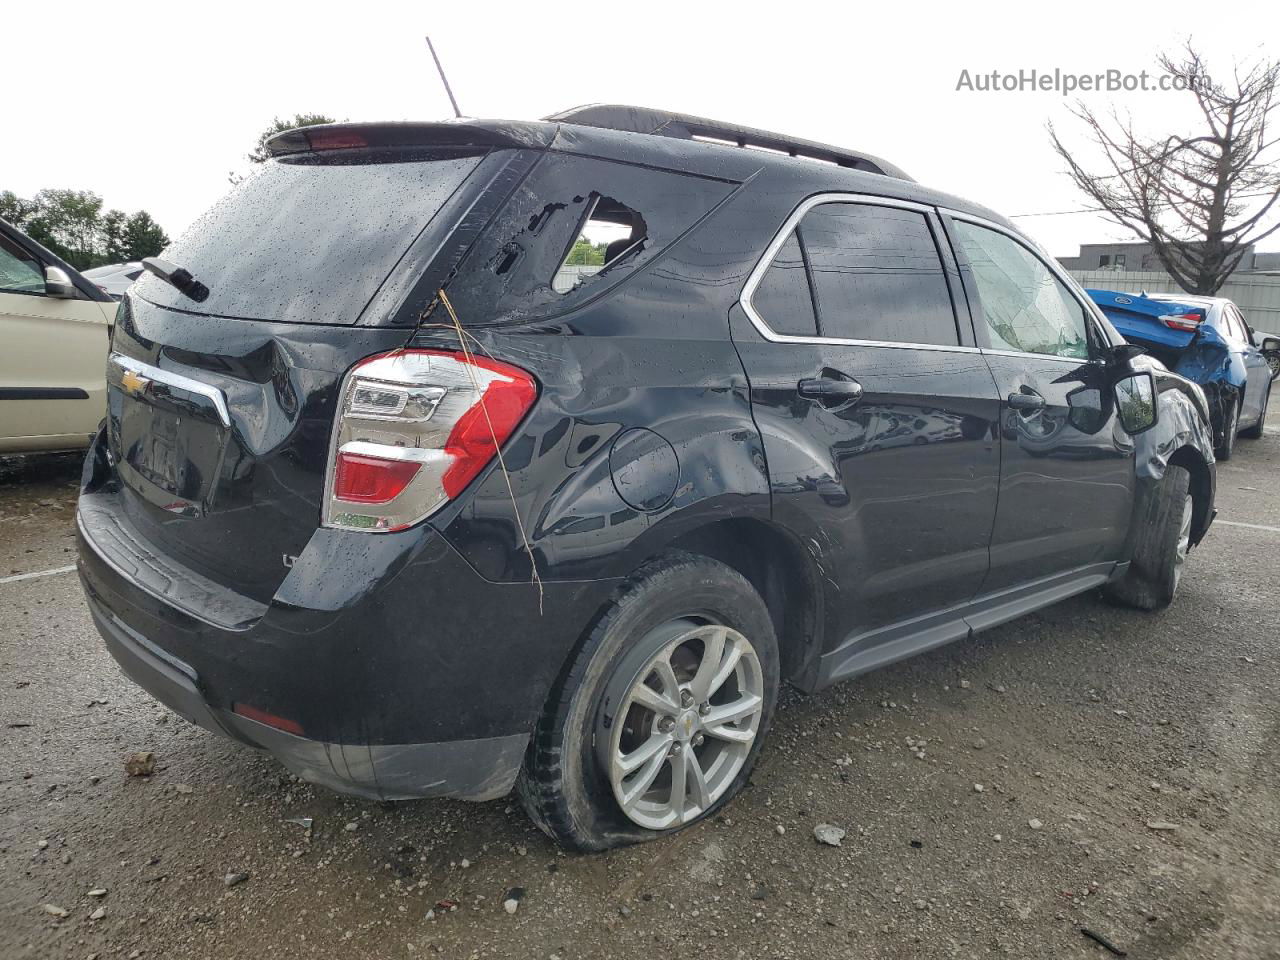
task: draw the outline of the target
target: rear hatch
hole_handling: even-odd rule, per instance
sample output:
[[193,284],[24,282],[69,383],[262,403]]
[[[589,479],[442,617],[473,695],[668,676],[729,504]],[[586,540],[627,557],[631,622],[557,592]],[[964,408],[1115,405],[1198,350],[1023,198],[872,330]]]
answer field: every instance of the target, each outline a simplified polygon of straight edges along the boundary
[[363,357],[402,346],[412,333],[414,314],[403,309],[457,234],[456,224],[475,214],[481,199],[521,151],[482,146],[362,149],[363,141],[337,140],[335,151],[307,151],[274,160],[215,207],[163,255],[208,289],[196,299],[156,276],[145,274],[122,302],[109,360],[107,444],[115,478],[107,487],[117,538],[130,539],[226,588],[267,603],[319,524],[335,407],[343,374]]

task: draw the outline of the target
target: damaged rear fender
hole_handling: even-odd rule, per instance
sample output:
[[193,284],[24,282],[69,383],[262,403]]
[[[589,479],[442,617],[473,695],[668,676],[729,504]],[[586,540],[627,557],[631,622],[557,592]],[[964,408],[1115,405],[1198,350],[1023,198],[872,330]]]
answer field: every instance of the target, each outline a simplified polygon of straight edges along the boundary
[[1154,371],[1158,397],[1158,415],[1154,427],[1134,437],[1136,478],[1133,522],[1130,527],[1129,548],[1141,526],[1149,523],[1158,497],[1161,483],[1170,465],[1182,466],[1190,472],[1193,509],[1191,543],[1198,544],[1213,520],[1216,489],[1216,474],[1212,432],[1202,390],[1184,377],[1162,371]]

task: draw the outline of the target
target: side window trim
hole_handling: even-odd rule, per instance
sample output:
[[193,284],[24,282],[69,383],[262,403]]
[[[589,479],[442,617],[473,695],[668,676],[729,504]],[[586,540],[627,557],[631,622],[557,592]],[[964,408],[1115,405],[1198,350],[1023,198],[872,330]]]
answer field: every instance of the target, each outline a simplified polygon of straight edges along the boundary
[[1234,323],[1229,307],[1224,304],[1221,308],[1221,320],[1219,327],[1224,328],[1228,339],[1233,340],[1237,339]]
[[[951,221],[964,221],[998,232],[1018,244],[1044,266],[1054,278],[1058,280],[1081,309],[1090,335],[1102,345],[1116,346],[1098,321],[1095,311],[1096,307],[1089,298],[1081,299],[1074,279],[1051,258],[1047,258],[1023,237],[1000,224],[975,215],[947,208],[939,208],[939,212],[947,226],[947,239],[952,240]],[[1052,360],[1079,365],[1080,359],[1056,355],[1004,350],[982,345],[979,340],[979,352],[996,356],[1029,357]],[[971,267],[961,250],[957,250],[953,240],[952,246],[965,278],[966,295],[971,305],[976,301],[981,310],[981,295],[977,290]],[[982,324],[977,323],[978,315],[975,310],[974,323],[975,335],[979,335]]]
[[[953,316],[957,325],[957,332],[961,331],[959,303],[947,270],[948,260],[935,230],[932,215],[936,214],[936,208],[916,202],[868,194],[829,192],[812,195],[801,202],[785,220],[750,273],[739,297],[739,304],[761,336],[771,342],[923,349],[947,352],[981,352],[978,346],[886,341],[819,336],[813,337],[781,334],[773,331],[752,305],[752,296],[779,251],[794,230],[804,252],[804,241],[797,229],[805,214],[815,207],[827,203],[850,203],[871,206],[884,206],[914,211],[923,214],[931,231],[951,297]],[[816,307],[817,301],[807,251],[805,255],[806,272]],[[820,310],[816,310],[819,328],[821,334]]]
[[793,228],[803,265],[814,316],[816,335],[819,339],[823,337],[822,319],[819,308],[817,288],[801,222],[797,220]]
[[927,218],[942,262],[944,275],[952,302],[960,345],[976,347],[977,343],[973,311],[963,279],[960,260],[955,253],[953,239],[945,218],[934,209]]
[[1235,338],[1243,345],[1248,346],[1252,346],[1252,341],[1248,334],[1249,327],[1238,307],[1233,302],[1229,302],[1225,305],[1232,318]]

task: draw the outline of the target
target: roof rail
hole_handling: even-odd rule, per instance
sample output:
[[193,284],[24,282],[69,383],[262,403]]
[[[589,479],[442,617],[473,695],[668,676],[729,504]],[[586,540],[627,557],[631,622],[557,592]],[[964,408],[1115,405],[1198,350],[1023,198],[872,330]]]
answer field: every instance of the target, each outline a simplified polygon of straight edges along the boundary
[[911,181],[911,177],[895,165],[870,154],[739,125],[649,108],[611,104],[592,104],[573,108],[544,118],[548,121],[566,123],[756,149]]

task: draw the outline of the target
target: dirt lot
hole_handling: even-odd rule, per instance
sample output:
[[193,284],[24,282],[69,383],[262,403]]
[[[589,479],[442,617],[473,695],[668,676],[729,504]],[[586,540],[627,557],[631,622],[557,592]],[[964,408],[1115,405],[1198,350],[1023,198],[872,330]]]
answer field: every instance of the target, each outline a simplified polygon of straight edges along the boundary
[[[1280,611],[1280,500],[1275,497],[1280,435],[1273,432],[1219,467],[1219,523],[1193,558],[1173,609],[1154,617],[1117,609],[1088,594],[997,630],[809,698],[788,692],[753,783],[719,818],[664,841],[599,856],[561,855],[508,800],[478,805],[436,801],[388,806],[350,801],[295,781],[275,762],[184,723],[123,679],[89,624],[74,573],[8,580],[73,563],[74,460],[0,466],[0,958],[136,958],[451,957],[586,958],[678,955],[710,958],[1107,957],[1080,929],[1096,930],[1134,958],[1280,957]],[[154,750],[159,767],[149,780],[126,777],[123,758],[138,750]],[[819,846],[812,829],[824,821],[848,830],[842,847]],[[514,916],[502,904],[515,886],[524,892]],[[290,818],[313,817],[310,833]]]

